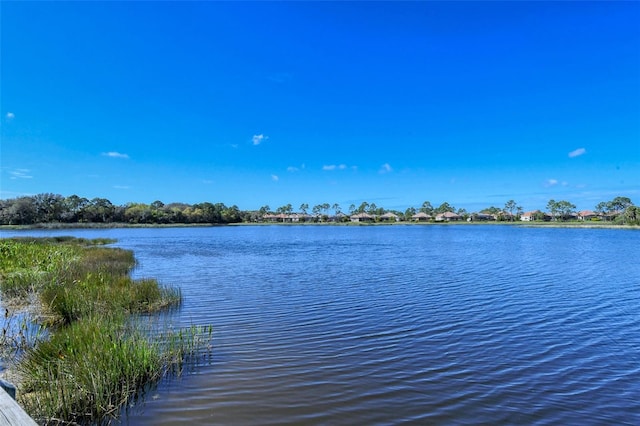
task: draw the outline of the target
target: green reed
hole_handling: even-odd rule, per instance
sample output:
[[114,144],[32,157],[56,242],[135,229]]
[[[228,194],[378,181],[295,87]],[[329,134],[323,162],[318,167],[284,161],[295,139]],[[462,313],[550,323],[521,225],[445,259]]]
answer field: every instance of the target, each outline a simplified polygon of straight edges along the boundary
[[113,241],[105,240],[96,242],[70,238],[50,239],[16,239],[0,241],[0,288],[3,296],[27,302],[29,295],[37,294],[40,304],[40,315],[49,326],[47,333],[39,333],[37,338],[23,344],[20,336],[11,334],[17,328],[5,326],[5,337],[0,343],[8,346],[20,344],[18,368],[22,381],[19,400],[31,416],[41,423],[52,424],[73,422],[86,424],[103,423],[119,413],[122,406],[168,372],[179,373],[185,361],[192,357],[203,347],[210,347],[212,327],[193,327],[183,330],[155,334],[139,321],[131,320],[131,314],[154,312],[180,304],[182,296],[179,288],[161,285],[154,279],[133,280],[129,275],[136,262],[131,251],[95,246]]

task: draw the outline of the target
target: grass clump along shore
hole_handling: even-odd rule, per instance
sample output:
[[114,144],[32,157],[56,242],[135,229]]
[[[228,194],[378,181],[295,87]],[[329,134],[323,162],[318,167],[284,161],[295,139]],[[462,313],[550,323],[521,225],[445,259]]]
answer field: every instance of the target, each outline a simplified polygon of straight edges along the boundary
[[[0,239],[0,288],[5,308],[5,322],[0,340],[3,356],[13,363],[20,382],[18,400],[32,417],[42,424],[93,424],[107,423],[119,413],[122,407],[169,372],[178,372],[185,361],[211,341],[211,327],[197,327],[166,333],[156,333],[137,319],[136,315],[159,311],[180,304],[181,294],[178,288],[160,285],[155,279],[134,280],[129,275],[136,262],[131,251],[100,246],[113,241],[69,238],[29,239]],[[30,320],[13,321],[7,307],[25,307],[32,306]],[[32,332],[35,322],[38,332]]]

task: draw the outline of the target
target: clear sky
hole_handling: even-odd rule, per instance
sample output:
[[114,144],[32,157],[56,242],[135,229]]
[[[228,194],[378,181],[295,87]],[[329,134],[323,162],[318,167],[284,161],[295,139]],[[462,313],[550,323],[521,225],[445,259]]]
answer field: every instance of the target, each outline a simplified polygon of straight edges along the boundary
[[472,212],[513,199],[526,210],[544,209],[549,199],[571,201],[580,209],[593,209],[596,203],[625,195],[640,205],[640,2],[218,2],[0,2],[1,29],[1,114],[0,199],[42,193],[109,198],[115,205],[130,202],[221,202],[248,210],[266,206],[337,203],[344,209],[364,201],[392,210],[419,207],[426,199],[436,206],[445,201]]

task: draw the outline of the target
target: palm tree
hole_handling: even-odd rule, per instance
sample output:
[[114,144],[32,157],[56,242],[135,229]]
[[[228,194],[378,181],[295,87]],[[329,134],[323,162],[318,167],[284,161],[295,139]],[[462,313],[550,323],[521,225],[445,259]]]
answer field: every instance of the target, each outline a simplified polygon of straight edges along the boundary
[[504,209],[510,213],[510,220],[513,221],[514,219],[513,212],[516,208],[516,204],[514,200],[509,200],[505,205]]
[[552,199],[548,202],[547,206],[547,210],[548,209],[551,215],[553,221],[557,221],[557,217],[559,208],[559,203],[557,202],[553,199]]

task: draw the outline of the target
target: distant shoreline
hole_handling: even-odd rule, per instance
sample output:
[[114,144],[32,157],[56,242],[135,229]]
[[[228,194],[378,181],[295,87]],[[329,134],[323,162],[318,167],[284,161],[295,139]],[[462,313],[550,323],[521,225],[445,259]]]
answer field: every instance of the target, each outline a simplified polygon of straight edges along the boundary
[[201,228],[231,226],[476,226],[480,225],[493,226],[511,226],[533,228],[572,228],[595,229],[640,229],[639,225],[631,225],[615,224],[606,222],[588,223],[566,222],[525,222],[521,221],[507,222],[480,221],[468,222],[461,221],[451,222],[426,222],[406,221],[404,222],[309,222],[304,223],[278,222],[247,222],[224,224],[143,224],[117,223],[50,223],[26,225],[0,225],[0,231],[41,230],[94,229],[161,228]]

